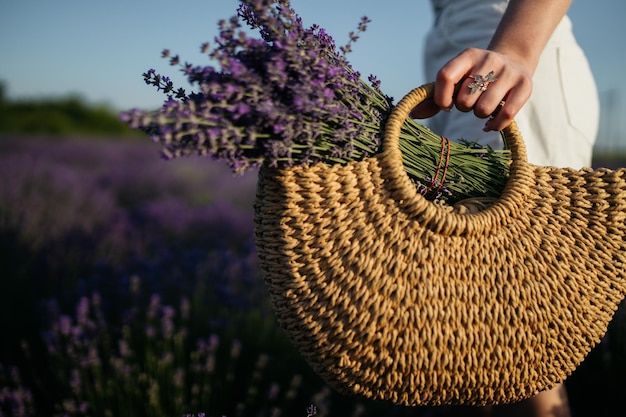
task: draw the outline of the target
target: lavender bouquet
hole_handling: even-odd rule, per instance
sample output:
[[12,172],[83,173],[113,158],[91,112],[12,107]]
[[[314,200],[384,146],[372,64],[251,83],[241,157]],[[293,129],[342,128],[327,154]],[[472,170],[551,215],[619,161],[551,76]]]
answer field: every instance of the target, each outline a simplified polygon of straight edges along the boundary
[[[345,58],[352,45],[366,28],[370,19],[362,18],[357,31],[349,33],[349,43],[339,48],[324,29],[316,25],[306,28],[287,0],[243,0],[232,18],[219,22],[220,31],[213,44],[204,43],[201,48],[220,68],[183,63],[166,49],[162,54],[175,66],[179,66],[196,91],[188,93],[183,88],[175,88],[171,80],[152,69],[143,74],[145,82],[166,94],[167,98],[160,109],[150,112],[135,109],[121,114],[131,127],[144,131],[163,146],[163,157],[171,158],[192,154],[206,155],[226,162],[238,174],[263,164],[273,167],[289,167],[297,164],[346,163],[369,157],[380,151],[385,122],[393,107],[392,100],[381,91],[379,79],[371,75],[365,82]],[[446,153],[441,137],[408,118],[403,125],[400,141],[404,167],[420,192],[430,199],[451,203],[468,197],[499,197],[507,177],[509,156],[507,151],[497,151],[468,142],[448,143]],[[446,159],[446,171],[438,169]],[[252,31],[258,31],[260,37],[249,36]]]

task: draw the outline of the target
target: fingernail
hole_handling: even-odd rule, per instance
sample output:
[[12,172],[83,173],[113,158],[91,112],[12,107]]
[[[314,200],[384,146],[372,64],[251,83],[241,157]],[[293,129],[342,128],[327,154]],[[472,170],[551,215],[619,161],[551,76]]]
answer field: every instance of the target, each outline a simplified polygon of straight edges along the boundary
[[450,112],[452,111],[452,107],[454,106],[450,105],[449,107],[446,107],[442,109],[446,112]]

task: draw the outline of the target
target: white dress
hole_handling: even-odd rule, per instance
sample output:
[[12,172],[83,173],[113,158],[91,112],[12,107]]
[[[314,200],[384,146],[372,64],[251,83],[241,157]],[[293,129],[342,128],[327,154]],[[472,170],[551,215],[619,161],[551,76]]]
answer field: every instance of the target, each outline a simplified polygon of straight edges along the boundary
[[[535,164],[578,168],[591,165],[592,150],[597,134],[599,119],[599,103],[596,85],[587,60],[573,35],[571,21],[565,16],[553,34],[542,54],[533,79],[533,91],[532,96],[515,118],[526,144],[529,161]],[[508,4],[508,0],[431,0],[435,17],[433,26],[426,39],[425,50],[425,74],[428,80],[435,80],[437,71],[451,59],[468,47],[486,48]],[[454,140],[461,138],[468,140],[478,140],[495,148],[502,148],[502,140],[497,132],[486,133],[482,131],[486,119],[476,118],[471,111],[467,114],[454,109],[451,113],[442,112],[426,121],[433,131]]]

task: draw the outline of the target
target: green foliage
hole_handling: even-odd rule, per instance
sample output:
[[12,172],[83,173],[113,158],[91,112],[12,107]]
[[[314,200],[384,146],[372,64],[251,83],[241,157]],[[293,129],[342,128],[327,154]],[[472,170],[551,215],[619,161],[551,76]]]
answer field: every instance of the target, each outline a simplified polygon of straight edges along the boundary
[[100,105],[88,105],[79,96],[71,96],[62,98],[31,100],[10,101],[5,98],[5,87],[0,84],[0,133],[7,133],[61,135],[86,135],[141,136],[140,132],[129,128],[126,124],[119,120],[119,117],[115,111],[106,106]]

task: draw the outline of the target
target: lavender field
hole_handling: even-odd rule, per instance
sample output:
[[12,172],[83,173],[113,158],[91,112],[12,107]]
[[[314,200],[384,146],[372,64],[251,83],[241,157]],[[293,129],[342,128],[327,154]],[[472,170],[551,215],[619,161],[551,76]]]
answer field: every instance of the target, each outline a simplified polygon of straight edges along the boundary
[[[252,212],[256,177],[253,172],[236,178],[224,166],[202,157],[162,161],[157,146],[144,139],[0,136],[0,416],[306,416],[315,413],[319,416],[428,416],[471,415],[476,410],[456,407],[404,408],[339,396],[313,374],[279,329],[267,298],[255,253]],[[613,416],[626,406],[626,315],[619,311],[605,340],[567,382],[574,415]]]

